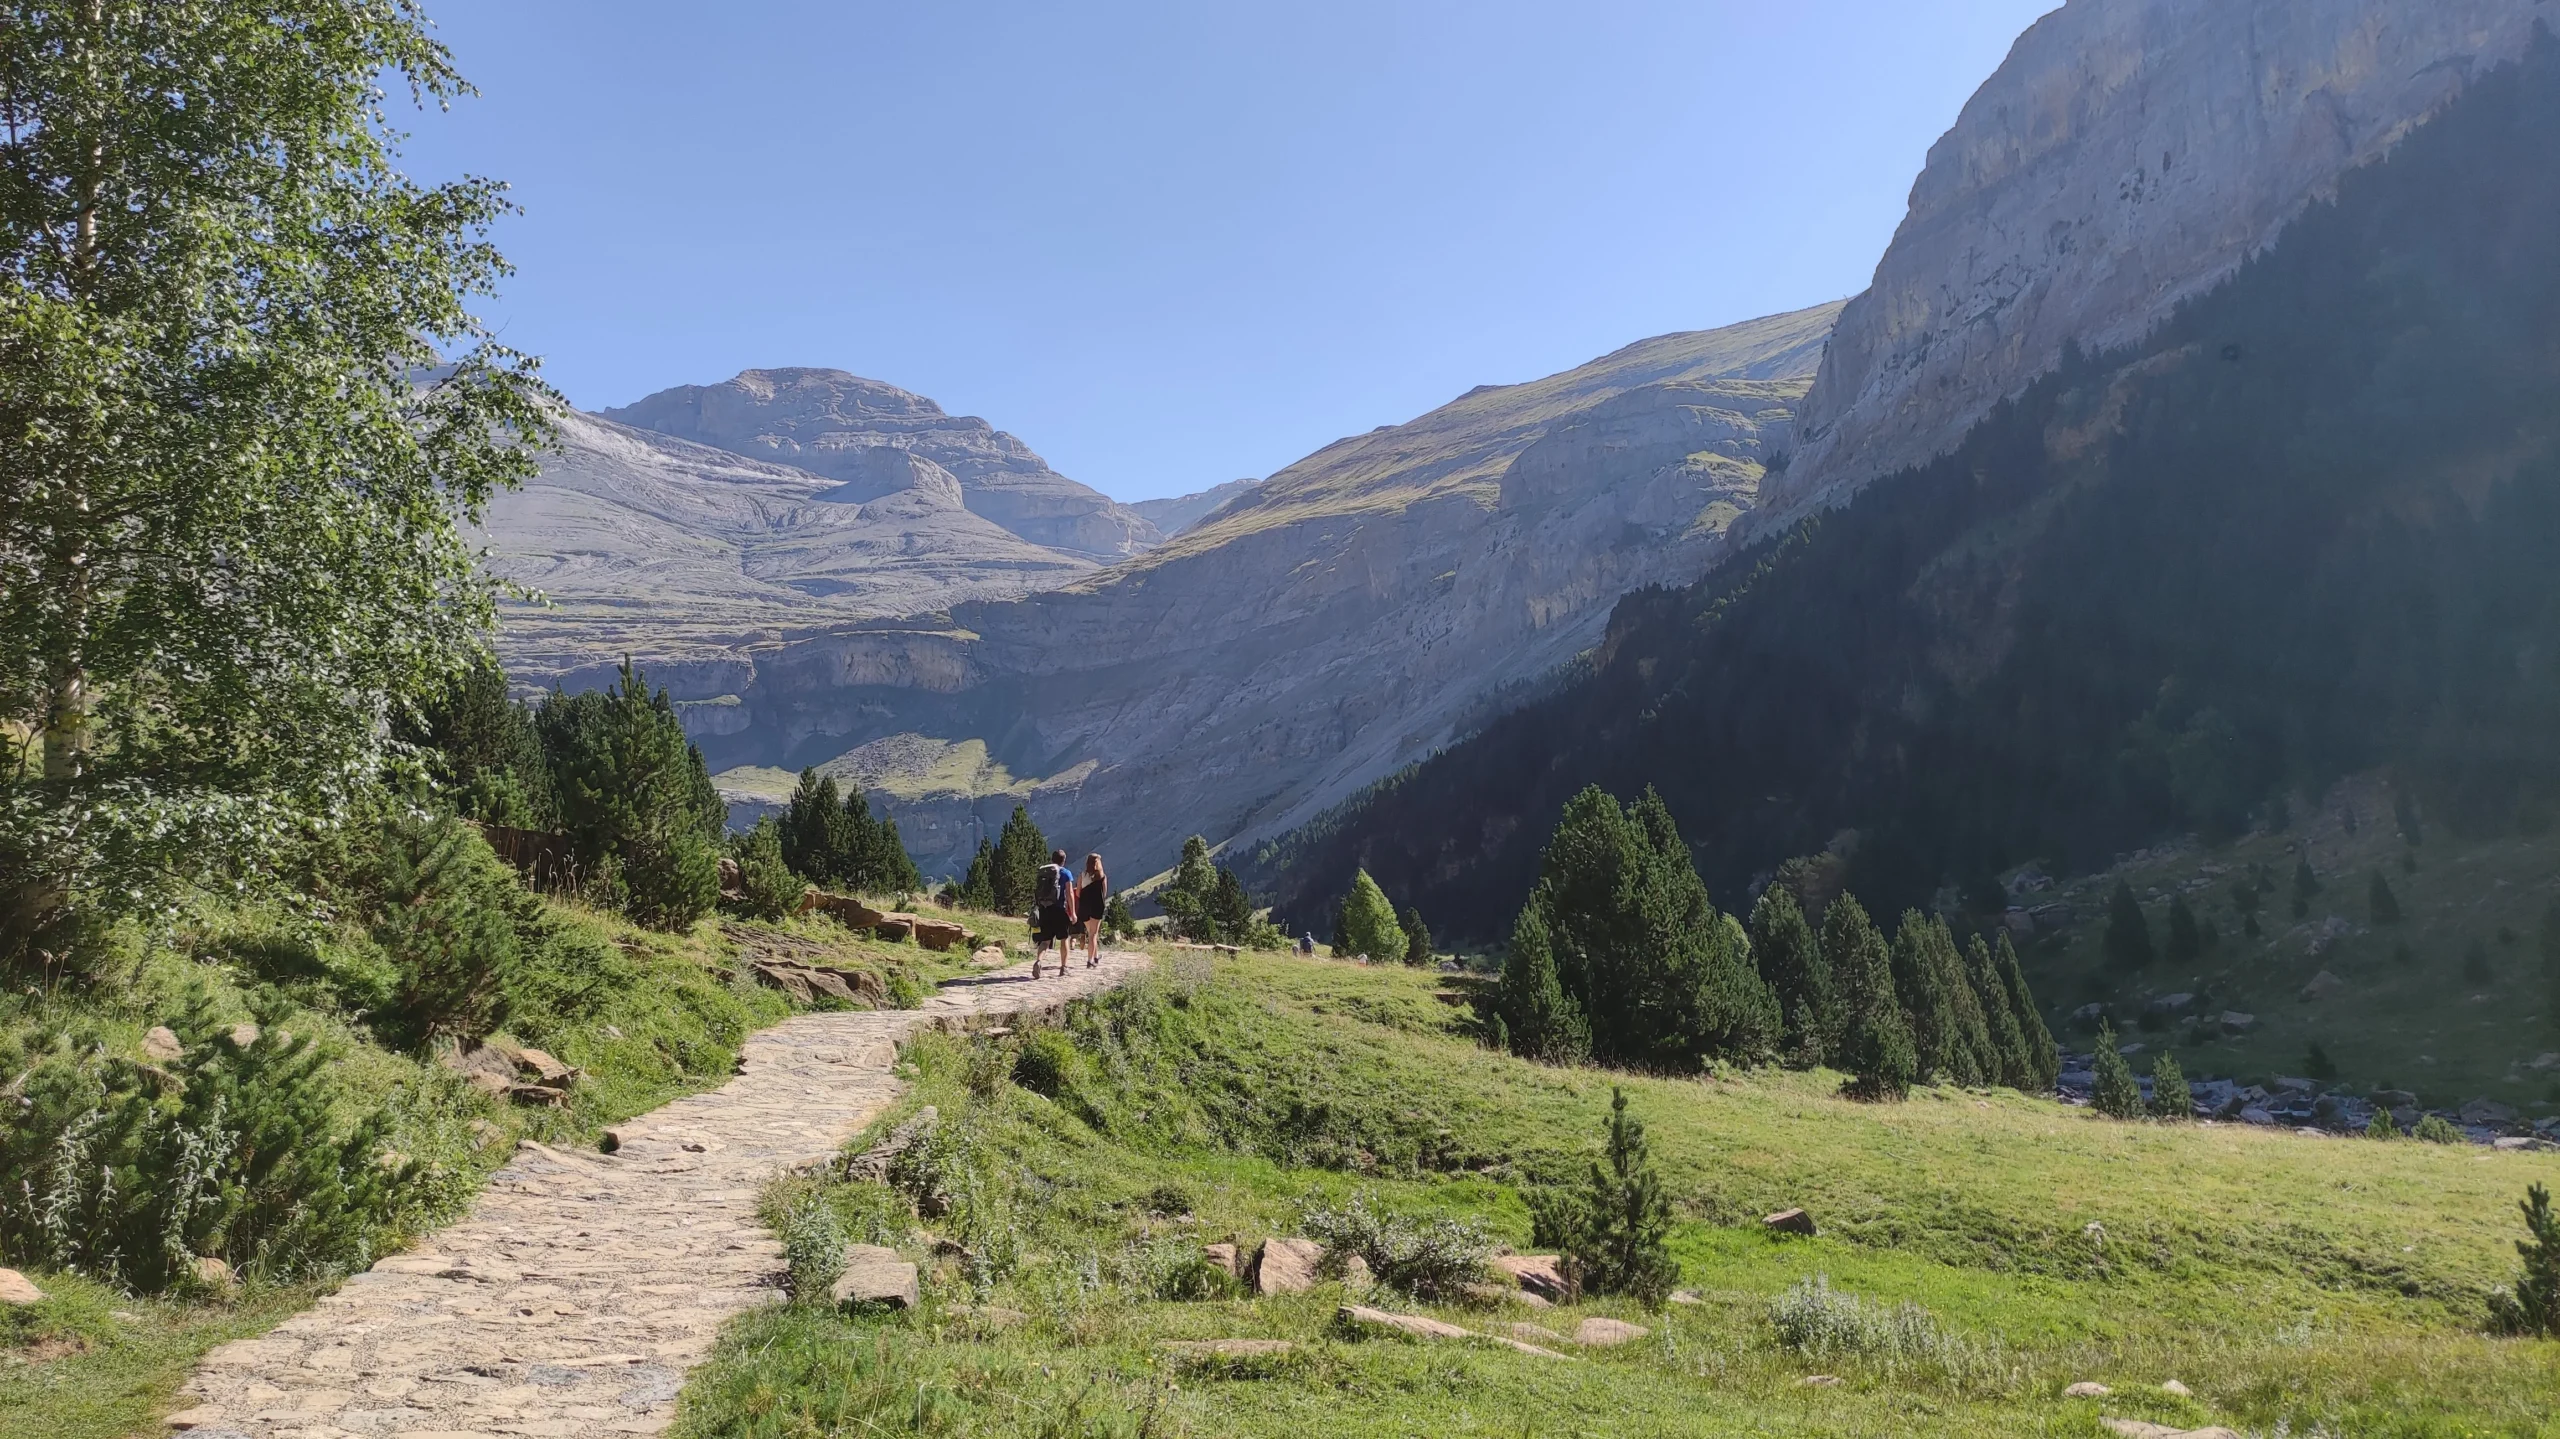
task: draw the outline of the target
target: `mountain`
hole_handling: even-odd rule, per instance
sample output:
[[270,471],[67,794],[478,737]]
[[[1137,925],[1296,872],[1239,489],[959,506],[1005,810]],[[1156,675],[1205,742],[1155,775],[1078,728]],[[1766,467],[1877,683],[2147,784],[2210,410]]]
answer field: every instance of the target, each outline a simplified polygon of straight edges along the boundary
[[857,501],[878,483],[872,467],[881,449],[901,451],[926,459],[957,477],[967,510],[1036,545],[1103,564],[1138,553],[1161,538],[1157,528],[1133,510],[1054,471],[1020,440],[978,418],[948,416],[933,400],[837,370],[792,368],[746,371],[716,386],[678,386],[603,413],[607,419],[756,458],[772,460],[839,480]]
[[1025,799],[1048,832],[1069,846],[1105,850],[1131,878],[1170,864],[1184,835],[1256,838],[1297,826],[1384,775],[1462,737],[1599,639],[1611,603],[1633,586],[1691,576],[1755,499],[1768,457],[1781,450],[1837,308],[1826,306],[1721,329],[1656,337],[1541,381],[1479,388],[1418,419],[1339,441],[1276,474],[1158,547],[1042,594],[956,605],[945,614],[870,621],[759,648],[735,687],[687,696],[703,705],[700,735],[717,769],[832,764],[897,803],[927,872],[956,870],[979,833]]
[[970,511],[956,476],[911,451],[882,447],[843,457],[842,478],[825,476],[569,411],[559,416],[559,445],[524,489],[494,496],[482,530],[494,574],[547,595],[550,605],[509,604],[500,643],[510,672],[526,683],[602,684],[626,651],[643,659],[654,679],[717,695],[748,671],[739,647],[824,623],[938,609],[971,597],[1018,594],[1068,580],[1094,569],[1092,560],[1033,544]]
[[2032,25],[1930,153],[1903,221],[1870,286],[1844,310],[1832,350],[1806,401],[1799,452],[1756,524],[1784,524],[1873,480],[1947,453],[1994,408],[2080,351],[2111,350],[2141,341],[2185,304],[2227,280],[2350,171],[2383,156],[2488,68],[2518,56],[2552,10],[2546,0],[2326,0],[2315,5],[2236,0],[2073,0]]
[[1231,481],[1203,491],[1176,497],[1135,502],[1128,507],[1150,522],[1164,535],[1169,537],[1193,526],[1235,498],[1259,486],[1262,482],[1251,477]]
[[[2518,5],[2075,3],[2022,45],[1985,95],[2049,99],[1976,104],[1934,158],[1874,292],[1848,309],[1806,407],[1827,421],[1790,461],[1756,539],[1693,585],[1637,592],[1618,606],[1591,671],[1261,855],[1261,876],[1293,911],[1318,911],[1361,865],[1446,932],[1496,940],[1536,871],[1538,846],[1576,788],[1660,789],[1714,888],[1731,905],[1786,858],[1828,854],[1878,909],[1991,890],[1988,876],[2028,860],[2083,873],[2164,837],[2289,833],[2292,812],[2356,775],[2380,782],[2402,814],[2465,842],[2544,833],[2560,806],[2560,242],[2560,42]],[[2149,173],[2164,96],[2235,116],[2214,162],[2239,174],[2291,173],[2300,127],[2249,120],[2270,93],[2345,117],[2338,135],[2392,134],[2376,158],[2343,140],[2290,223],[2239,259],[2132,206],[2081,232],[2017,222],[2015,205]],[[1964,311],[1973,277],[2049,262],[2070,270],[2083,250],[2143,279],[2108,306],[2045,284],[1928,342],[1927,313]],[[2067,132],[2086,137],[2062,170],[1955,205],[1938,198]],[[2134,74],[2145,36],[2199,72]],[[2224,29],[2201,50],[2170,39],[2178,18]],[[1886,315],[1909,327],[1909,346],[1875,342]],[[2400,118],[2383,125],[2356,97],[2379,94]],[[2062,56],[2046,42],[2065,32],[2091,48]],[[1860,486],[1862,470],[1920,457]],[[2225,49],[2258,46],[2236,71]]]

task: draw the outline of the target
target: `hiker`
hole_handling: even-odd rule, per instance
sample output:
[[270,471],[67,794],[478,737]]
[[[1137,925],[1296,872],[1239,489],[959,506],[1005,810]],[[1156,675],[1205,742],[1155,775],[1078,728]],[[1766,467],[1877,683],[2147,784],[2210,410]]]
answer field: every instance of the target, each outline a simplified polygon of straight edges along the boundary
[[1099,944],[1108,894],[1108,881],[1099,853],[1089,853],[1084,862],[1083,881],[1076,896],[1076,913],[1082,924],[1088,956],[1087,967],[1096,967],[1099,962]]
[[1311,931],[1305,933],[1299,947],[1299,952],[1302,957],[1312,958],[1315,952],[1315,941]]
[[1053,850],[1050,863],[1038,870],[1035,892],[1034,935],[1036,946],[1032,977],[1038,979],[1042,958],[1053,941],[1057,947],[1059,977],[1064,977],[1072,938],[1077,931],[1075,911],[1076,890],[1074,873],[1068,869],[1065,850]]

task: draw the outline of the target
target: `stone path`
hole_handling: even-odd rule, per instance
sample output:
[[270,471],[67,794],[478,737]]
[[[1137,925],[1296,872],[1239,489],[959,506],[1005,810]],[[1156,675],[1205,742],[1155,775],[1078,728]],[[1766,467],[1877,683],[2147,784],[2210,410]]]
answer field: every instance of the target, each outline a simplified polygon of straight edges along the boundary
[[747,1307],[780,1299],[780,1249],[753,1212],[761,1183],[780,1169],[825,1160],[904,1088],[891,1072],[898,1042],[920,1028],[1037,1011],[1121,982],[1148,966],[1144,955],[1106,951],[1101,967],[1031,981],[1023,965],[948,984],[921,1010],[798,1015],[748,1040],[741,1075],[717,1090],[687,1097],[620,1127],[616,1154],[575,1153],[526,1142],[479,1196],[468,1216],[410,1252],[388,1258],[261,1338],[228,1343],[209,1353],[170,1423],[196,1439],[482,1439],[486,1435],[576,1439],[655,1434],[669,1425],[686,1372],[707,1356],[723,1323]]

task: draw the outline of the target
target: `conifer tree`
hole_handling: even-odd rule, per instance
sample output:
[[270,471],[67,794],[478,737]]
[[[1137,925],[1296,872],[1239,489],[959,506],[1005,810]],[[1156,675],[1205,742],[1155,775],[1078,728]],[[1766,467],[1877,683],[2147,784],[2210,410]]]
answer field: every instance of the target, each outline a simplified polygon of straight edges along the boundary
[[2554,900],[2546,910],[2540,924],[2538,940],[2547,992],[2544,1006],[2548,1024],[2560,1029],[2560,900]]
[[2153,1087],[2149,1106],[2152,1116],[2163,1119],[2183,1121],[2192,1117],[2192,1092],[2174,1055],[2164,1051],[2155,1062],[2153,1073]]
[[739,841],[737,854],[740,882],[740,908],[753,919],[778,920],[784,917],[802,896],[802,882],[783,858],[781,827],[773,816],[766,815]]
[[804,768],[781,821],[779,838],[784,862],[803,878],[820,885],[834,884],[839,878],[836,867],[841,816],[837,788],[832,777],[821,776],[815,768]]
[[2092,1107],[2108,1117],[2127,1120],[2143,1117],[2146,1107],[2139,1083],[2116,1045],[2117,1036],[2111,1024],[2102,1024],[2097,1039]]
[[1558,980],[1543,916],[1534,903],[1524,907],[1517,919],[1496,991],[1496,1008],[1514,1054],[1558,1064],[1577,1063],[1588,1054],[1589,1036],[1576,1005],[1564,992]]
[[1407,937],[1407,948],[1402,958],[1406,965],[1416,967],[1427,967],[1436,962],[1432,939],[1417,909],[1407,905],[1399,911],[1399,925]]
[[2173,964],[2184,964],[2199,958],[2205,949],[2205,937],[2195,915],[2182,894],[2172,897],[2168,913],[2167,956]]
[[2007,991],[2012,1012],[2017,1021],[2027,1063],[2026,1083],[2019,1086],[2031,1092],[2052,1092],[2058,1081],[2060,1060],[2058,1048],[2028,986],[2012,942],[2004,930],[1996,939],[1994,949],[1995,966]]
[[1987,1017],[1968,977],[1964,957],[1943,916],[1931,915],[1928,949],[1938,988],[1944,994],[1954,1022],[1955,1055],[1961,1066],[1953,1072],[1959,1084],[1974,1086],[1997,1083],[2000,1070],[1999,1055],[1992,1042]]
[[1595,1160],[1583,1191],[1542,1191],[1532,1194],[1533,1243],[1558,1249],[1571,1286],[1579,1292],[1629,1296],[1656,1310],[1667,1301],[1679,1271],[1666,1243],[1672,1219],[1668,1198],[1650,1159],[1642,1124],[1628,1115],[1625,1092],[1614,1087],[1605,1166]]
[[1249,894],[1233,871],[1222,866],[1217,868],[1211,900],[1207,908],[1212,943],[1243,944],[1253,929],[1253,905]]
[[2128,883],[2121,880],[2110,897],[2108,923],[2104,941],[2105,954],[2116,968],[2129,971],[2145,968],[2154,960],[2154,949],[2146,918]]
[[1967,983],[1984,1020],[1989,1046],[1985,1064],[1987,1081],[2023,1090],[2033,1087],[2033,1063],[2006,987],[1999,974],[1989,945],[1979,933],[1971,936],[1964,950]]
[[1897,994],[1889,948],[1855,897],[1844,894],[1826,910],[1821,940],[1824,958],[1835,985],[1842,1016],[1842,1049],[1834,1064],[1852,1074],[1850,1090],[1864,1098],[1904,1098],[1917,1073],[1918,1063],[1910,1027]]
[[1377,962],[1401,962],[1408,946],[1392,905],[1364,868],[1355,872],[1352,885],[1341,904],[1339,928],[1352,953]]
[[2396,897],[2383,874],[2377,869],[2371,876],[2368,896],[2372,922],[2378,926],[2396,925],[2401,921],[2402,913]]
[[2310,899],[2322,890],[2322,885],[2310,865],[2306,854],[2298,859],[2297,867],[2292,880],[2292,915],[2299,920],[2308,914]]
[[1204,838],[1195,834],[1187,839],[1174,874],[1157,896],[1177,936],[1196,942],[1215,942],[1217,921],[1213,913],[1218,887],[1217,873]]
[[460,813],[484,823],[548,831],[559,822],[549,771],[531,708],[510,698],[505,674],[493,659],[477,657],[426,710],[419,740],[429,749],[431,773]]
[[1770,989],[1781,1013],[1780,1051],[1790,1065],[1808,1068],[1821,1065],[1838,1042],[1839,1020],[1831,976],[1819,944],[1793,892],[1775,882],[1762,892],[1749,921],[1751,946],[1757,972]]
[[665,689],[650,693],[641,674],[626,658],[616,684],[605,691],[566,695],[556,691],[538,709],[535,720],[554,779],[555,794],[572,847],[586,873],[618,868],[625,888],[623,904],[634,919],[652,927],[680,932],[710,910],[718,898],[718,838],[725,829],[726,807],[711,784],[699,751],[688,742]]
[[1916,1076],[1933,1081],[1978,1082],[1971,1055],[1935,950],[1936,928],[1932,920],[1917,910],[1908,910],[1901,919],[1891,949],[1891,965],[1898,999],[1910,1022],[1917,1063]]
[[2506,1334],[2560,1338],[2560,1217],[2555,1217],[2547,1188],[2538,1182],[2530,1184],[2520,1207],[2529,1238],[2515,1242],[2523,1267],[2510,1284],[2491,1291],[2491,1329]]
[[982,837],[959,886],[959,903],[965,908],[980,912],[997,912],[994,887],[995,845]]
[[990,884],[996,912],[1011,915],[1028,915],[1034,907],[1039,868],[1048,862],[1051,846],[1023,805],[1017,805],[999,833],[991,860]]
[[1136,935],[1137,929],[1136,919],[1124,894],[1114,892],[1109,895],[1105,905],[1104,924],[1106,934],[1116,937],[1125,938]]

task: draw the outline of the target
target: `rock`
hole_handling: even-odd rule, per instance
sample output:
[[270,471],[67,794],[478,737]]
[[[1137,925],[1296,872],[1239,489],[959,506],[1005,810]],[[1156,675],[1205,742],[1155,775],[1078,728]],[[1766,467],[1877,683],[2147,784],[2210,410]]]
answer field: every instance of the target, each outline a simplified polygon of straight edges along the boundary
[[781,989],[794,1001],[804,1004],[813,1003],[816,996],[808,977],[807,971],[798,966],[776,962],[760,961],[752,964],[751,968],[760,979]]
[[727,856],[722,856],[717,860],[718,888],[723,899],[735,901],[744,899],[743,882],[743,873],[737,861]]
[[2292,1095],[2309,1095],[2315,1093],[2319,1087],[2317,1082],[2308,1078],[2278,1076],[2275,1081],[2277,1092]]
[[2107,1385],[2093,1381],[2080,1381],[2067,1386],[2062,1392],[2064,1398],[2099,1398],[2108,1396],[2113,1392]]
[[1399,1314],[1359,1305],[1343,1305],[1336,1313],[1340,1320],[1354,1327],[1386,1329],[1425,1339],[1460,1339],[1474,1337],[1472,1331],[1424,1316]]
[[2098,1002],[2091,1002],[2080,1007],[2072,1012],[2068,1017],[2070,1023],[2078,1027],[2094,1029],[2104,1020],[2106,1013],[2105,1004]]
[[2233,1011],[2224,1011],[2219,1018],[2219,1025],[2226,1035],[2236,1036],[2248,1034],[2258,1023],[2256,1016],[2248,1013]]
[[1685,1306],[1695,1306],[1703,1304],[1703,1299],[1696,1290],[1680,1289],[1672,1292],[1668,1297],[1670,1303]]
[[1226,1339],[1205,1341],[1160,1341],[1158,1348],[1183,1358],[1228,1358],[1272,1356],[1293,1352],[1297,1346],[1292,1341],[1273,1339]]
[[999,965],[1005,962],[1005,953],[1001,945],[988,944],[974,951],[971,956],[972,963],[983,966]]
[[1365,1289],[1373,1286],[1375,1282],[1373,1273],[1365,1258],[1358,1255],[1348,1255],[1341,1261],[1339,1277],[1340,1282],[1350,1288]]
[[931,918],[917,917],[912,925],[915,941],[930,951],[945,952],[963,947],[968,938],[968,933],[964,926],[953,922]]
[[2106,1430],[2122,1439],[2241,1439],[2234,1431],[2219,1426],[2190,1430],[2185,1430],[2146,1421],[2102,1416],[2100,1423]]
[[195,1257],[189,1270],[197,1283],[207,1288],[219,1291],[230,1289],[236,1283],[232,1268],[223,1260],[213,1256]]
[[166,1063],[181,1058],[184,1049],[173,1031],[165,1026],[155,1026],[147,1031],[142,1042],[141,1051],[146,1058],[156,1063]]
[[938,1124],[938,1109],[928,1104],[895,1127],[878,1143],[862,1154],[844,1161],[841,1173],[847,1181],[884,1182],[892,1164],[910,1148],[932,1132]]
[[2537,1072],[2560,1069],[2560,1052],[2544,1052],[2525,1065],[2527,1069]]
[[2323,968],[2303,987],[2300,998],[2307,1002],[2326,999],[2343,991],[2346,987],[2345,981]]
[[231,1027],[228,1033],[229,1040],[236,1047],[243,1050],[253,1047],[261,1037],[261,1030],[259,1025],[249,1022],[242,1022]]
[[852,1244],[845,1247],[846,1269],[830,1291],[837,1305],[883,1305],[895,1308],[913,1308],[919,1301],[918,1267],[900,1259],[894,1250],[874,1245]]
[[914,936],[915,922],[912,916],[898,915],[888,915],[873,927],[873,932],[877,938],[890,943],[905,943]]
[[2391,1089],[2377,1089],[2369,1096],[2373,1104],[2381,1108],[2395,1110],[2415,1106],[2418,1097],[2410,1091]]
[[2172,1378],[2162,1383],[2161,1388],[2162,1392],[2177,1398],[2192,1398],[2192,1390],[2177,1379]]
[[1509,1276],[1524,1291],[1554,1302],[1566,1302],[1571,1296],[1571,1289],[1560,1269],[1560,1255],[1506,1255],[1496,1257],[1489,1261],[1492,1268]]
[[856,897],[835,894],[812,887],[804,890],[798,910],[801,914],[820,913],[836,919],[854,929],[873,928],[885,918],[884,913],[871,908]]
[[1528,1343],[1548,1345],[1562,1345],[1569,1342],[1565,1336],[1537,1324],[1515,1321],[1507,1326],[1507,1331],[1511,1337]]
[[505,1131],[499,1126],[485,1119],[474,1118],[467,1129],[471,1146],[475,1151],[484,1150],[494,1144],[500,1143],[506,1138]]
[[1803,1387],[1836,1387],[1843,1382],[1838,1376],[1823,1374],[1803,1376],[1797,1383]]
[[1244,1275],[1244,1262],[1237,1245],[1230,1242],[1221,1242],[1203,1246],[1203,1257],[1209,1262],[1235,1278],[1242,1279]]
[[1806,1211],[1801,1208],[1790,1208],[1763,1216],[1763,1225],[1766,1232],[1791,1234],[1814,1238],[1818,1231],[1815,1223]]
[[1312,1240],[1293,1238],[1274,1238],[1265,1241],[1254,1256],[1250,1281],[1254,1293],[1258,1296],[1306,1292],[1315,1286],[1323,1256],[1323,1246]]
[[1605,1317],[1594,1316],[1582,1319],[1572,1337],[1575,1344],[1585,1347],[1613,1347],[1644,1338],[1651,1332],[1647,1327]]
[[0,1304],[13,1305],[31,1305],[44,1301],[45,1293],[17,1270],[0,1267]]
[[2491,1147],[2497,1151],[2520,1152],[2541,1152],[2559,1147],[2544,1139],[2531,1136],[2500,1136],[2491,1140]]
[[2472,1126],[2501,1127],[2513,1123],[2518,1113],[2511,1105],[2481,1097],[2466,1101],[2457,1112],[2461,1123]]
[[2190,992],[2178,992],[2151,1000],[2144,1008],[2147,1014],[2169,1017],[2185,1015],[2195,1005],[2196,995]]

